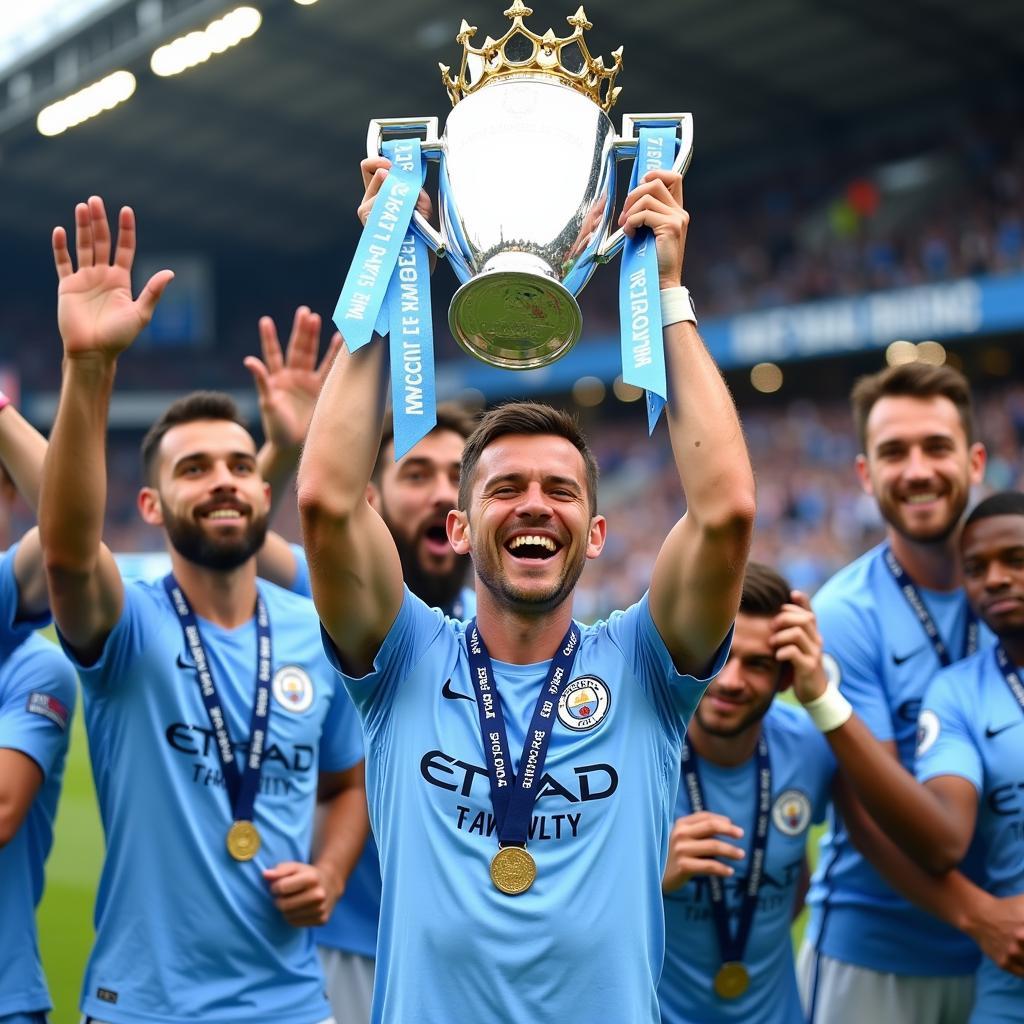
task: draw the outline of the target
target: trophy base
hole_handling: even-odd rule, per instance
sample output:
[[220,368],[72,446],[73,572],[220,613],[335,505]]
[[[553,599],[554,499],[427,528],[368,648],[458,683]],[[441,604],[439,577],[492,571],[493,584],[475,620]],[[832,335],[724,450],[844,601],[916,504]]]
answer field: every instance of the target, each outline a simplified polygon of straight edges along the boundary
[[487,364],[505,369],[526,370],[546,366],[556,361],[574,346],[582,333],[582,316],[576,299],[564,286],[552,279],[530,271],[494,270],[473,278],[460,287],[453,297],[449,311],[449,325],[456,340],[465,351]]

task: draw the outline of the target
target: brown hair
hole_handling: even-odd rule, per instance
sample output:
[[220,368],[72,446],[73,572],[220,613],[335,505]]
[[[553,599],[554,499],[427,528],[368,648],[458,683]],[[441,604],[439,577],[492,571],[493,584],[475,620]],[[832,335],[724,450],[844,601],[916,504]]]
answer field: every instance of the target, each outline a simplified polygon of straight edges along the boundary
[[914,362],[890,367],[858,379],[851,392],[851,404],[856,428],[862,451],[866,450],[866,426],[871,410],[881,398],[889,396],[903,396],[919,398],[945,397],[951,401],[959,413],[968,444],[972,443],[975,435],[972,401],[968,382],[962,373],[951,367]]
[[785,578],[774,569],[762,563],[751,561],[747,566],[743,582],[739,611],[745,614],[764,617],[777,615],[781,610],[783,605],[791,601],[791,587]]
[[248,430],[247,425],[233,399],[227,393],[211,391],[195,391],[173,402],[147,432],[141,444],[141,455],[144,479],[150,483],[154,482],[154,465],[160,442],[169,430],[179,425],[202,420],[221,420],[233,422]]
[[[438,405],[436,409],[436,424],[430,432],[431,434],[441,431],[450,431],[459,435],[465,440],[471,436],[476,426],[476,416],[468,407],[456,402],[446,402]],[[373,482],[378,483],[386,461],[384,454],[389,445],[394,442],[394,426],[393,417],[389,416],[384,425],[381,442],[372,475]]]
[[511,402],[499,406],[486,413],[468,440],[463,453],[459,493],[459,508],[465,512],[469,506],[472,480],[479,460],[485,448],[501,437],[509,435],[550,435],[566,439],[581,453],[586,471],[586,482],[591,515],[596,514],[599,472],[596,460],[576,419],[569,414],[545,404],[530,402]]

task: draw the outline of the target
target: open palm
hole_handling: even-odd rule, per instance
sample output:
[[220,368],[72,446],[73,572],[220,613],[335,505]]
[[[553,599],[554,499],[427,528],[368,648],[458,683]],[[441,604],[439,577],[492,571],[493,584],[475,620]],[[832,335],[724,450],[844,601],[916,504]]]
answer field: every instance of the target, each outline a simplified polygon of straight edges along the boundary
[[161,270],[149,280],[136,300],[131,295],[131,270],[136,245],[134,213],[127,206],[120,211],[117,245],[111,264],[111,236],[102,199],[94,196],[86,203],[79,203],[75,210],[77,271],[73,267],[65,230],[59,226],[53,232],[53,250],[58,279],[58,324],[68,358],[96,355],[114,358],[128,347],[150,320],[165,287],[174,276],[170,270]]

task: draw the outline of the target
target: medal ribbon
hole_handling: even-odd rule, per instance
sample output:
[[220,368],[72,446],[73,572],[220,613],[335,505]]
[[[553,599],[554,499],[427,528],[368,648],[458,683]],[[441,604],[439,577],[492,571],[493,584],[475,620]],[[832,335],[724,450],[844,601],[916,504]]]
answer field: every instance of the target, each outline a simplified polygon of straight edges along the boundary
[[389,335],[395,459],[400,459],[436,425],[436,396],[428,250],[421,237],[410,227],[418,195],[426,174],[418,137],[384,142],[382,149],[392,166],[367,219],[334,313],[334,321],[352,353],[371,340],[373,333]]
[[471,676],[475,692],[499,844],[525,846],[537,793],[537,785],[541,779],[552,727],[559,698],[568,683],[580,642],[580,634],[575,624],[571,624],[550,666],[547,678],[539,694],[520,761],[518,773],[513,777],[509,745],[500,697],[496,687],[491,661],[474,618],[467,630],[466,637]]
[[995,656],[998,666],[1001,671],[1008,686],[1024,713],[1024,686],[1013,664],[1006,653],[1000,642],[995,648]]
[[[884,551],[884,560],[894,580],[920,623],[932,646],[941,665],[946,668],[954,661],[944,640],[917,587],[895,557],[888,544]],[[972,610],[968,609],[965,625],[963,647],[963,658],[972,654],[978,649],[979,633],[979,622]]]
[[[654,232],[643,225],[632,238],[626,237],[620,270],[619,305],[620,310],[622,375],[625,382],[644,389],[647,402],[649,433],[653,432],[667,399],[667,381],[663,339],[658,264]],[[640,128],[637,154],[630,183],[631,192],[649,171],[670,168],[674,162],[676,149],[676,130],[674,126]]]
[[250,738],[243,770],[239,770],[221,702],[217,692],[195,615],[184,593],[171,573],[163,579],[163,584],[181,625],[187,647],[195,664],[196,678],[215,738],[234,821],[252,821],[269,724],[272,645],[268,610],[262,596],[257,592],[256,611],[257,637],[257,670],[256,687],[250,725]]
[[[758,791],[757,812],[748,873],[735,936],[730,931],[723,879],[713,875],[708,876],[712,915],[718,939],[721,961],[725,963],[742,961],[752,927],[760,887],[763,877],[771,809],[771,767],[766,736],[762,730],[757,749],[756,768]],[[685,739],[682,750],[682,768],[684,780],[692,811],[699,814],[706,806],[696,758]]]

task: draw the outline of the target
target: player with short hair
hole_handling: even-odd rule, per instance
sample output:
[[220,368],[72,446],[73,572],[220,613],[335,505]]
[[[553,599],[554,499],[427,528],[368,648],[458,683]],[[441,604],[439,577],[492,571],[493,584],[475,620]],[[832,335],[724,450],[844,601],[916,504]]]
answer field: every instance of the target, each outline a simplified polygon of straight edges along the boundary
[[[39,524],[53,611],[62,642],[80,668],[94,775],[107,846],[96,909],[96,938],[83,984],[82,1010],[90,1018],[120,1024],[276,1021],[282,1024],[313,1024],[331,1018],[310,926],[325,922],[367,838],[359,727],[319,648],[315,614],[309,601],[257,580],[255,556],[265,538],[270,495],[259,471],[255,444],[229,397],[201,391],[173,403],[142,444],[146,480],[137,500],[143,520],[165,531],[173,571],[161,583],[124,583],[101,537],[106,499],[105,429],[117,360],[148,321],[172,273],[159,271],[133,300],[129,277],[135,250],[135,216],[123,207],[114,252],[102,200],[94,197],[75,208],[78,271],[74,270],[63,228],[54,230],[53,245],[58,277],[58,318],[65,354],[61,397],[44,468]],[[317,791],[328,803],[321,850],[308,864]]]
[[[717,369],[688,318],[665,326],[669,434],[689,508],[662,546],[648,593],[633,607],[589,628],[572,622],[572,595],[584,563],[602,552],[607,523],[596,511],[596,463],[574,420],[548,407],[516,402],[485,415],[463,453],[459,508],[447,513],[447,534],[456,552],[473,557],[478,613],[470,624],[451,620],[410,594],[392,535],[365,497],[377,455],[385,395],[384,345],[339,354],[318,401],[299,470],[299,505],[314,594],[330,650],[362,717],[367,745],[368,792],[384,882],[373,1015],[375,1022],[474,1020],[658,1020],[656,989],[664,943],[660,888],[682,737],[699,695],[726,655],[754,516],[754,481],[736,412]],[[645,225],[653,231],[662,288],[679,287],[686,222],[679,176],[663,170],[649,175],[627,198],[621,220],[630,236]],[[364,163],[364,217],[386,174],[382,161]]]
[[[972,486],[982,479],[986,451],[975,439],[968,382],[952,368],[915,363],[892,367],[858,381],[851,397],[862,450],[855,464],[864,492],[874,497],[886,524],[886,541],[839,572],[818,593],[813,603],[835,680],[869,730],[908,771],[912,771],[917,715],[927,682],[936,671],[978,648],[983,636],[961,590],[957,545],[959,528]],[[800,965],[802,992],[810,1020],[824,1024],[871,1019],[903,1024],[953,1024],[967,1019],[978,949],[965,937],[907,902],[855,848],[843,815],[836,813],[822,842],[820,859],[810,890],[811,917]],[[929,885],[927,875],[893,849],[890,859],[923,886]]]
[[1000,492],[982,501],[967,517],[961,536],[964,588],[973,610],[997,637],[997,646],[980,651],[942,671],[927,688],[919,720],[916,773],[941,812],[941,827],[928,835],[935,870],[952,869],[960,863],[977,831],[985,848],[986,883],[994,898],[989,912],[994,916],[1016,911],[1018,947],[1008,955],[982,959],[971,1024],[1007,1024],[1024,1020],[1024,894],[1024,704],[1024,493]]
[[[791,653],[779,648],[776,636],[791,628],[801,595],[794,595],[785,579],[769,567],[752,561],[747,567],[729,659],[699,703],[685,739],[682,773],[663,884],[666,924],[666,957],[658,992],[663,1024],[803,1024],[789,931],[807,882],[806,846],[808,826],[823,819],[835,776],[835,762],[826,742],[803,711],[774,698],[794,680]],[[811,623],[802,627],[820,661],[821,649]]]
[[8,548],[0,557],[0,1024],[43,1024],[51,1003],[40,959],[35,914],[44,886],[44,865],[50,849],[77,689],[75,674],[69,662],[54,645],[34,633],[49,622],[44,575],[37,531],[33,528],[18,544],[7,548],[9,511],[19,491],[33,510],[37,508],[39,480],[47,443],[0,392],[0,550]]

